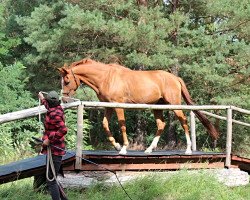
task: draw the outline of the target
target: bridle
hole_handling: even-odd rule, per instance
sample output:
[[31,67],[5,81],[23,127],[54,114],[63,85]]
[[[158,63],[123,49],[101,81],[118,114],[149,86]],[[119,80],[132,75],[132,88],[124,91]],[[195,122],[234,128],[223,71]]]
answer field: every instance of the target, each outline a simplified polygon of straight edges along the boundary
[[62,89],[61,94],[63,95],[65,95],[69,96],[69,95],[72,90],[77,91],[75,90],[80,86],[81,82],[81,80],[79,85],[76,78],[76,77],[72,69],[71,68],[71,72],[74,78],[75,83],[77,87],[76,88],[76,89],[69,89],[68,92],[64,92],[63,87],[64,81],[63,80],[63,76],[62,78],[61,85]]
[[[79,85],[77,79],[72,69],[70,69],[71,72],[73,76],[76,86],[77,86],[76,89],[70,89],[69,88],[68,92],[64,92],[63,88],[64,86],[64,81],[62,76],[61,85],[62,90],[61,88],[61,94],[62,96],[67,95],[65,96],[70,97],[69,94],[70,94],[72,90],[75,92],[82,84],[83,83],[79,78]],[[85,94],[85,96],[89,96],[85,93],[87,92],[83,90],[83,91]],[[71,99],[73,99],[72,97]]]

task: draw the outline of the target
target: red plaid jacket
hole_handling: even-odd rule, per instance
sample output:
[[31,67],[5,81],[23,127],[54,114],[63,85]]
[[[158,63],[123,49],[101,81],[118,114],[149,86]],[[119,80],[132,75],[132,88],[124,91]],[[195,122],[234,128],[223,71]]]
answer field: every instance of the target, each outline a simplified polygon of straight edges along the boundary
[[[43,140],[49,139],[51,144],[62,149],[65,149],[65,137],[64,137],[67,133],[67,128],[65,124],[65,118],[63,109],[61,105],[51,108],[49,107],[48,102],[44,99],[43,98],[42,103],[45,107],[47,111],[45,118],[44,123],[45,130],[42,139]],[[65,154],[65,151],[57,149],[58,148],[52,147],[51,148],[52,154],[56,155],[60,155],[60,156]],[[43,146],[41,153],[43,154],[47,154],[47,147]]]

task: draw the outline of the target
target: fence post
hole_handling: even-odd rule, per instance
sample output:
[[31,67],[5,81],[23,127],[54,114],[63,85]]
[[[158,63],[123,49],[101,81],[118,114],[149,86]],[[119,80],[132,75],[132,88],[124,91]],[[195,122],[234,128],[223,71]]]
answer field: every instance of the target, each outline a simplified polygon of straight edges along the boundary
[[193,111],[191,109],[190,116],[190,126],[191,136],[192,146],[192,150],[195,151],[197,150],[196,145],[196,134],[195,125],[196,127],[195,122],[195,115]]
[[226,159],[225,166],[226,168],[230,168],[231,162],[231,158],[232,142],[232,109],[231,107],[227,109],[227,135],[226,152]]
[[77,115],[77,133],[76,150],[76,156],[75,169],[79,169],[80,170],[82,166],[82,149],[83,133],[83,107],[82,103],[78,106]]

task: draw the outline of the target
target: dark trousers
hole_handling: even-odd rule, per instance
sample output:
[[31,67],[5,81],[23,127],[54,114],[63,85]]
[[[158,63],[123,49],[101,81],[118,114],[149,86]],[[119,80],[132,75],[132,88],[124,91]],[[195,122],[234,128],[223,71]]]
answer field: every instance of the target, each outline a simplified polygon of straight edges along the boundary
[[[61,197],[60,189],[58,184],[57,183],[55,179],[52,181],[46,180],[48,189],[51,195],[52,199],[53,200],[58,200],[65,199]],[[54,165],[56,176],[58,175],[61,165],[62,161],[62,156],[57,156],[52,154],[52,158]],[[49,168],[49,174],[48,172],[49,179],[51,179],[53,178],[53,174],[50,167]]]

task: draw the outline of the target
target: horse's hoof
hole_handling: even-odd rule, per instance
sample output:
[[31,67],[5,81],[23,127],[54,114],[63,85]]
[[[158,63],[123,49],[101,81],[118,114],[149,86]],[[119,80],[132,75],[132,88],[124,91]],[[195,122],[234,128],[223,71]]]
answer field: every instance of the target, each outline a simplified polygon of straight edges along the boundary
[[118,143],[116,143],[115,146],[114,146],[117,151],[121,151],[121,149],[122,149],[120,144]]
[[118,153],[121,155],[126,155],[127,153],[126,149],[120,149],[122,150]]
[[187,155],[192,155],[192,150],[186,150],[185,153]]
[[147,154],[152,153],[152,149],[150,148],[147,149],[143,152]]

